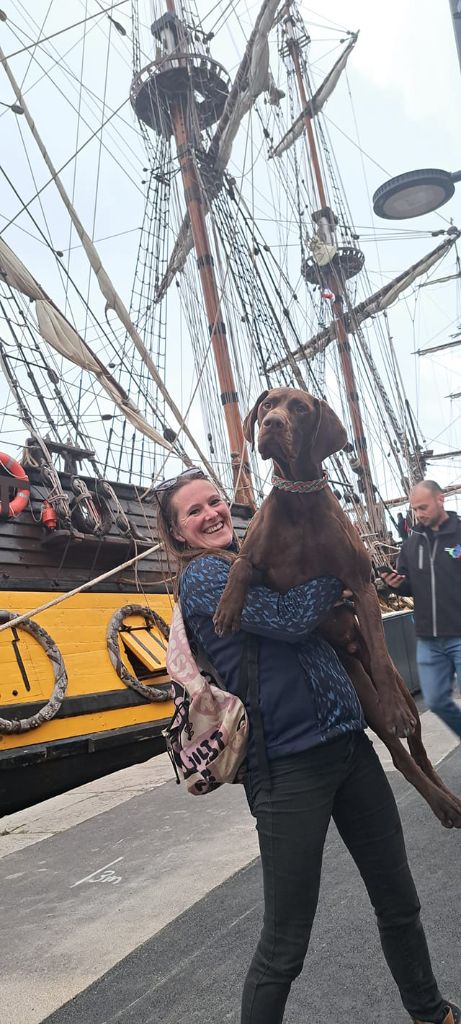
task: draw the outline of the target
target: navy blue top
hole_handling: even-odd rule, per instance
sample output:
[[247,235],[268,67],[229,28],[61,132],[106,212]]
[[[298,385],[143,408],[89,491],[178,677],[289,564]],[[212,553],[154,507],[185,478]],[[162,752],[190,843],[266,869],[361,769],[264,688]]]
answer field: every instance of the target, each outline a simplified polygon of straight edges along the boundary
[[[241,651],[245,631],[255,633],[261,638],[258,660],[260,704],[267,755],[272,759],[302,751],[349,731],[364,729],[365,722],[358,698],[350,680],[333,649],[315,630],[321,619],[341,596],[343,584],[335,577],[320,577],[291,589],[284,595],[260,586],[249,589],[243,611],[240,632],[220,637],[216,635],[212,619],[228,578],[230,564],[218,556],[204,555],[193,560],[182,573],[180,597],[183,617],[194,639],[198,641],[229,691],[237,692]],[[250,764],[254,758],[253,745],[250,737]]]

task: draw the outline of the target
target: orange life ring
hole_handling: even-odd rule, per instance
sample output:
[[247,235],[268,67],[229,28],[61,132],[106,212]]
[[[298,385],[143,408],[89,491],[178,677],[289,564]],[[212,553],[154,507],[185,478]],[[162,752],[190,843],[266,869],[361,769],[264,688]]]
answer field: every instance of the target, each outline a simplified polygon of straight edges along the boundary
[[[29,480],[22,466],[10,456],[4,453],[0,452],[0,465],[4,466],[12,477],[18,479],[20,485],[14,498],[9,504],[8,517],[15,517],[21,514],[28,505],[30,496],[30,485]],[[0,503],[0,515],[2,511],[1,502]]]

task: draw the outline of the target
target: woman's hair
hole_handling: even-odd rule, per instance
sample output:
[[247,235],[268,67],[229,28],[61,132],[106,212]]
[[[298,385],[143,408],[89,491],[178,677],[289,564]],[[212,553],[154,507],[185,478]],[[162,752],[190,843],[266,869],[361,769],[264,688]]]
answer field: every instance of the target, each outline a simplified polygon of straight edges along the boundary
[[175,525],[175,515],[173,507],[173,500],[175,495],[185,486],[190,482],[190,479],[178,477],[176,481],[172,484],[170,488],[155,492],[158,506],[157,518],[158,534],[166,550],[174,556],[178,562],[187,547],[186,543],[177,539],[174,535],[172,531]]
[[173,507],[173,501],[176,494],[195,479],[202,479],[213,483],[205,474],[197,472],[197,478],[190,475],[180,476],[172,482],[171,487],[161,488],[155,492],[157,501],[157,526],[159,538],[163,543],[167,556],[172,556],[176,565],[172,566],[177,575],[177,581],[189,562],[195,558],[204,554],[220,555],[230,561],[235,560],[235,553],[225,549],[191,548],[186,542],[178,540],[173,533],[176,522],[175,511]]

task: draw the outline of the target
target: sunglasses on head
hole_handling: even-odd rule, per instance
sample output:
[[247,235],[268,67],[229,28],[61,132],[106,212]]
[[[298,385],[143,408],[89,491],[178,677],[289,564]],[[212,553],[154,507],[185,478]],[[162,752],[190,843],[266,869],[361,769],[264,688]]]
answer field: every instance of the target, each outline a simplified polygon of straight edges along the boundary
[[160,504],[164,495],[175,487],[178,483],[195,479],[206,479],[206,474],[201,469],[194,467],[190,467],[185,471],[170,479],[164,481],[155,486],[154,492]]

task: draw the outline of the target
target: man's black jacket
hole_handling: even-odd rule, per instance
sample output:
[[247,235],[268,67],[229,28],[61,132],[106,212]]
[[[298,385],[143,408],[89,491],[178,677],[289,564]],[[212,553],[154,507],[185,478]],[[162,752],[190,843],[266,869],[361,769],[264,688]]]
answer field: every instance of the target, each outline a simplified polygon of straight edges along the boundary
[[397,589],[398,593],[414,597],[416,634],[421,637],[461,637],[461,520],[455,512],[448,512],[448,518],[436,532],[417,524],[410,536],[402,545],[397,564],[397,568],[406,578]]

